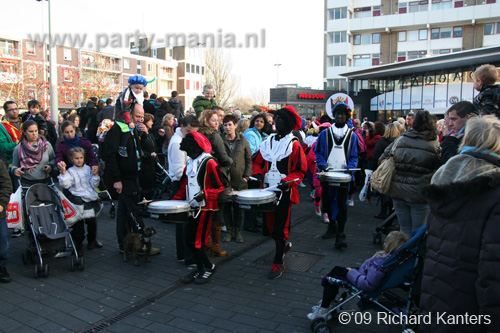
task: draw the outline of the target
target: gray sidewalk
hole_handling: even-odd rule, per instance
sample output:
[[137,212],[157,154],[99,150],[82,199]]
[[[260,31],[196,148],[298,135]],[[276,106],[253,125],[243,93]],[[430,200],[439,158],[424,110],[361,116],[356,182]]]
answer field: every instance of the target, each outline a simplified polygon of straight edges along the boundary
[[[310,332],[310,323],[306,316],[320,299],[322,294],[321,279],[334,265],[359,266],[382,246],[373,244],[372,234],[379,221],[372,217],[379,210],[355,199],[355,207],[349,208],[349,221],[346,229],[348,248],[341,251],[333,248],[334,240],[322,240],[321,235],[327,227],[314,212],[308,189],[301,189],[301,204],[292,208],[292,228],[290,240],[294,246],[285,259],[286,271],[278,280],[269,280],[266,275],[270,269],[274,246],[271,238],[248,232],[243,233],[244,243],[222,243],[222,248],[230,254],[225,258],[212,258],[218,267],[212,281],[204,285],[185,285],[179,281],[191,272],[184,264],[177,262],[175,255],[175,225],[146,218],[146,224],[153,225],[157,232],[152,244],[163,251],[149,263],[141,262],[139,267],[134,266],[132,259],[125,263],[118,251],[115,233],[115,222],[107,216],[108,203],[99,219],[99,238],[104,244],[104,248],[85,252],[85,271],[70,272],[70,259],[49,260],[50,277],[34,279],[34,265],[23,265],[21,258],[26,246],[26,237],[11,238],[9,268],[13,281],[9,284],[1,284],[0,331],[5,332],[209,332]],[[395,332],[401,329],[375,325],[363,326],[337,324],[337,332]]]

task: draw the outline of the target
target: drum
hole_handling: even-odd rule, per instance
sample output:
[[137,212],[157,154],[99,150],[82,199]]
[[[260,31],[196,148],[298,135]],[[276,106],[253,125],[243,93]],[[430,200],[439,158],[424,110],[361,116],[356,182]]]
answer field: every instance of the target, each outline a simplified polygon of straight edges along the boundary
[[162,201],[151,202],[148,206],[148,210],[152,218],[157,218],[167,221],[165,222],[180,223],[187,223],[191,209],[189,202],[184,200],[166,200]]
[[341,187],[339,186],[346,187],[347,187],[349,182],[352,180],[352,176],[349,174],[341,172],[324,172],[320,174],[320,181],[324,183],[328,183],[328,186]]
[[276,195],[274,192],[263,189],[249,189],[247,190],[243,190],[238,193],[235,198],[234,201],[239,204],[239,208],[260,212],[271,212],[275,210],[276,200],[277,202]]

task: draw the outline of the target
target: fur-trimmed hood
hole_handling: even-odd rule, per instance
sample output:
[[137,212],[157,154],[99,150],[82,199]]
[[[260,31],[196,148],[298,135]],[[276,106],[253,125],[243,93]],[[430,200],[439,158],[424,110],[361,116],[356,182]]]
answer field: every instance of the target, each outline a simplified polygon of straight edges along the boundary
[[429,186],[425,187],[423,193],[428,199],[431,209],[437,215],[447,217],[452,215],[458,205],[460,205],[469,198],[493,189],[500,187],[500,159],[490,155],[478,153],[464,153],[453,157],[435,173]]

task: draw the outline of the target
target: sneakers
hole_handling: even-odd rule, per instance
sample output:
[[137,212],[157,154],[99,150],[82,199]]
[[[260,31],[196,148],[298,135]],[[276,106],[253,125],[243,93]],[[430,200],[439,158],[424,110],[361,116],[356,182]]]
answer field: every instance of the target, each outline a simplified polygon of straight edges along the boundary
[[315,213],[316,215],[321,217],[321,210],[319,206],[315,208]]
[[95,243],[95,247],[98,248],[102,248],[103,246],[102,242],[100,242],[96,237]]
[[212,267],[209,269],[207,269],[199,274],[194,280],[195,284],[203,284],[209,282],[209,281],[211,277],[215,272],[215,264],[212,263]]
[[227,232],[227,228],[224,224],[221,228],[222,233],[223,232]]
[[289,242],[286,242],[284,250],[283,257],[281,258],[285,259],[284,258],[288,252],[289,252],[292,247],[292,243],[288,241]]
[[196,270],[192,272],[186,277],[182,280],[182,283],[187,284],[193,283],[200,275],[200,271]]
[[118,150],[118,154],[122,157],[128,157],[128,154],[126,150],[126,147],[122,146],[119,146]]
[[14,229],[12,232],[11,237],[14,238],[20,237],[22,234],[22,230],[18,229]]
[[281,277],[284,272],[285,268],[284,264],[274,264],[273,263],[272,268],[268,275],[269,279],[276,279],[280,277]]
[[350,207],[354,207],[354,200],[353,199],[349,199],[348,202],[348,206]]
[[323,216],[323,220],[325,224],[326,224],[330,223],[328,214],[325,213]]
[[298,185],[298,187],[304,188],[307,186],[301,181]]
[[327,308],[325,308],[318,306],[320,307],[316,307],[313,312],[308,314],[307,317],[309,320],[313,321],[318,318],[320,317],[324,317],[328,312],[331,309]]
[[315,189],[313,189],[310,194],[311,199],[315,200],[314,199]]
[[8,283],[11,282],[11,277],[7,270],[5,266],[1,266],[0,269],[0,282],[4,283]]

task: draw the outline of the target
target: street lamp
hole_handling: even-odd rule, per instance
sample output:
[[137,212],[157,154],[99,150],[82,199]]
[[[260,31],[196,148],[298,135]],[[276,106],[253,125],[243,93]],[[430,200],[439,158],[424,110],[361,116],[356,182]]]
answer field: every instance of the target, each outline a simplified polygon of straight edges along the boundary
[[[57,90],[58,86],[57,81],[57,60],[56,45],[54,45],[52,35],[52,25],[51,20],[53,16],[51,2],[53,1],[45,0],[48,1],[48,8],[49,40],[49,70],[50,104],[50,108],[51,120],[57,124],[58,120],[59,113],[58,106],[58,94]],[[43,0],[36,0],[37,2],[41,2]]]
[[277,83],[276,87],[278,87],[279,79],[279,66],[281,66],[281,64],[277,63],[273,65],[276,67],[277,75]]

